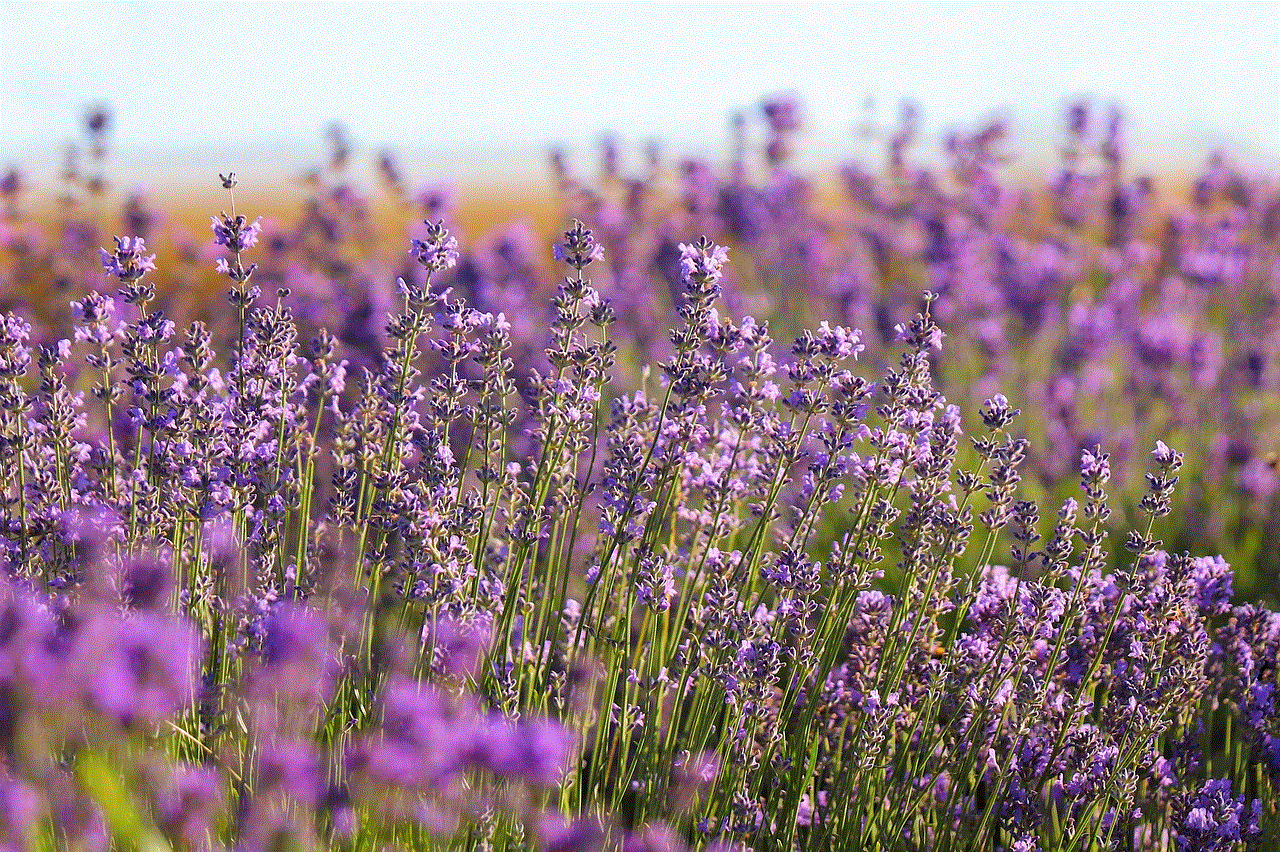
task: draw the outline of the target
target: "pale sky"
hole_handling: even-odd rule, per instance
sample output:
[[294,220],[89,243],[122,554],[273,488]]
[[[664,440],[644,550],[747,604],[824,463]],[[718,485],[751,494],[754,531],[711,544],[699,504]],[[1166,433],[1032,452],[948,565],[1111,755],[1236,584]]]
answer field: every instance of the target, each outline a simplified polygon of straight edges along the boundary
[[689,4],[449,3],[38,3],[0,1],[0,165],[54,169],[61,144],[76,136],[87,104],[105,100],[115,112],[113,139],[126,163],[154,162],[178,169],[192,158],[267,155],[288,159],[321,150],[322,129],[339,118],[366,153],[388,144],[403,150],[452,152],[474,169],[534,158],[553,143],[584,151],[608,131],[637,149],[648,138],[663,138],[672,152],[724,153],[729,114],[777,91],[800,94],[809,120],[802,144],[836,158],[853,147],[852,133],[870,96],[880,122],[891,120],[904,96],[920,102],[926,130],[936,133],[971,124],[998,109],[1038,153],[1051,154],[1064,103],[1081,93],[1124,105],[1135,145],[1192,160],[1219,145],[1268,165],[1280,163],[1280,4],[1058,3]]

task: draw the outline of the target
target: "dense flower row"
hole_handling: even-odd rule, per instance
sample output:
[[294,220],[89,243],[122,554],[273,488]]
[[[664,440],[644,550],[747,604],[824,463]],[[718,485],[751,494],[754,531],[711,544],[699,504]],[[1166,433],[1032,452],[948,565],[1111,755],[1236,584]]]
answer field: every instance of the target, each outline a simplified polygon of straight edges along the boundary
[[[804,117],[799,103],[781,98],[764,105],[762,133],[745,116],[737,122],[732,162],[723,173],[705,159],[663,164],[654,149],[644,168],[628,173],[616,142],[606,146],[599,178],[585,181],[555,159],[565,213],[593,223],[605,252],[592,266],[592,281],[620,318],[610,334],[621,355],[612,394],[622,394],[639,382],[638,368],[669,357],[664,318],[682,301],[678,244],[699,232],[734,248],[735,262],[724,279],[724,304],[736,314],[766,319],[787,338],[823,320],[864,330],[864,360],[880,373],[895,361],[893,327],[910,319],[925,289],[938,295],[933,314],[954,335],[936,381],[954,403],[974,408],[1001,391],[1028,409],[1028,492],[1059,503],[1081,451],[1105,439],[1119,474],[1112,532],[1121,533],[1139,509],[1143,448],[1162,438],[1188,453],[1174,546],[1222,553],[1237,566],[1242,590],[1280,602],[1280,555],[1266,543],[1280,538],[1280,256],[1280,186],[1217,155],[1183,189],[1177,176],[1144,177],[1128,158],[1123,117],[1077,103],[1064,120],[1061,163],[1040,186],[1009,177],[1008,127],[997,121],[950,136],[939,166],[919,166],[919,114],[910,108],[887,134],[888,168],[874,172],[854,162],[842,170],[839,196],[788,167]],[[355,368],[377,365],[387,341],[383,321],[399,299],[390,282],[420,283],[422,270],[403,249],[404,237],[376,222],[390,204],[407,219],[450,215],[451,194],[433,187],[413,195],[391,156],[379,160],[385,193],[370,196],[351,178],[351,142],[335,132],[332,164],[312,175],[313,196],[293,222],[224,214],[213,223],[224,253],[219,269],[238,290],[285,291],[303,342],[328,327]],[[51,234],[23,215],[23,181],[16,171],[0,181],[5,217],[0,227],[0,307],[22,309],[38,342],[52,344],[72,321],[65,304],[101,284],[95,251],[110,240],[101,125],[90,138],[93,161],[68,163],[66,199]],[[437,279],[478,310],[507,315],[517,375],[544,368],[545,305],[557,281],[531,227],[518,224],[476,240]],[[211,251],[137,195],[122,210],[121,232],[140,235],[170,261],[155,304],[178,324],[204,317],[218,342],[234,335],[239,313],[208,311]],[[237,247],[255,252],[254,264],[237,267]]]
[[[225,279],[231,309],[192,321],[143,232],[96,252],[70,241],[53,255],[71,281],[88,255],[100,261],[91,293],[0,317],[0,561],[0,843],[31,849],[732,849],[1263,850],[1280,843],[1280,614],[1234,601],[1232,567],[1206,549],[1183,493],[1226,486],[1194,471],[1205,449],[1153,439],[1144,484],[1112,512],[1113,449],[1049,428],[1050,446],[1072,454],[1070,474],[1022,434],[1060,416],[1033,395],[1026,418],[987,376],[979,403],[943,396],[934,376],[967,378],[983,274],[951,280],[926,256],[931,292],[901,300],[911,280],[898,240],[936,214],[982,245],[1007,239],[992,168],[994,130],[952,145],[963,192],[947,196],[897,163],[892,201],[848,234],[850,251],[882,232],[882,281],[863,280],[831,320],[800,329],[800,303],[770,321],[740,315],[756,292],[735,274],[740,250],[669,234],[731,226],[755,274],[812,286],[794,240],[819,220],[783,167],[799,113],[785,104],[769,108],[771,183],[753,189],[742,173],[662,222],[646,220],[645,183],[628,224],[583,194],[607,226],[607,241],[577,222],[550,252],[566,269],[539,328],[535,263],[510,241],[469,256],[436,217],[403,246],[394,295],[375,285],[348,304],[347,284],[376,278],[356,198],[336,191],[291,233],[235,213],[215,217],[208,266]],[[11,300],[55,267],[9,229]],[[1132,401],[1172,400],[1180,362],[1141,361]],[[664,336],[643,284],[653,263],[669,276],[676,327]],[[1105,349],[1092,337],[1051,369],[1091,372]],[[1053,313],[1081,282],[1068,275],[1024,307]],[[1043,317],[1000,347],[1047,346],[1056,324]],[[1266,243],[1247,247],[1247,288],[1265,286]],[[1078,406],[1066,419],[1085,431],[1106,427]],[[1263,378],[1276,353],[1241,329],[1236,339],[1260,347]],[[1015,287],[979,311],[1002,318]],[[1100,283],[1094,308],[1112,298],[1121,276]],[[776,344],[770,330],[796,323],[790,346]],[[1233,380],[1216,387],[1236,406]]]

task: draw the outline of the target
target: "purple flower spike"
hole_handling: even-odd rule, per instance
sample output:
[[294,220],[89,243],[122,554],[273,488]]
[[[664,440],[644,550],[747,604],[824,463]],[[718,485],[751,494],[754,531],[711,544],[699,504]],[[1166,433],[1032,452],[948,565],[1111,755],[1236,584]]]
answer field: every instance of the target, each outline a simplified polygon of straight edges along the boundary
[[1157,440],[1155,449],[1151,452],[1158,464],[1169,467],[1175,470],[1181,467],[1183,459],[1183,454],[1171,448],[1161,440]]
[[1190,566],[1190,580],[1193,585],[1195,600],[1202,615],[1208,616],[1225,614],[1230,611],[1233,591],[1233,573],[1229,564],[1220,556],[1192,558]]
[[563,233],[566,240],[553,246],[553,255],[556,260],[566,262],[579,272],[594,261],[602,260],[604,256],[603,248],[595,241],[592,231],[584,226],[582,222],[575,220],[573,228]]
[[438,272],[456,265],[459,255],[456,240],[444,226],[442,220],[433,223],[428,220],[423,223],[428,226],[425,240],[413,239],[410,254],[430,272]]
[[238,252],[255,245],[262,230],[261,217],[257,217],[252,223],[248,223],[246,217],[241,215],[231,216],[224,213],[220,217],[212,217],[212,228],[215,244],[225,246],[230,252]]
[[74,337],[77,342],[90,342],[103,347],[114,337],[118,330],[113,324],[115,304],[111,297],[100,294],[95,291],[86,296],[83,300],[70,303],[75,316],[79,322],[74,328]]
[[1208,780],[1196,795],[1183,802],[1182,814],[1176,825],[1176,841],[1179,852],[1222,852],[1237,848],[1240,841],[1251,841],[1260,837],[1261,802],[1255,798],[1247,807],[1243,796],[1233,798],[1231,781],[1225,778]]
[[1082,450],[1080,467],[1081,477],[1087,488],[1089,484],[1105,484],[1110,478],[1109,454],[1101,451],[1100,447],[1095,447]]
[[714,244],[704,236],[692,244],[678,244],[681,255],[680,265],[682,278],[687,282],[705,286],[718,284],[723,274],[722,267],[728,260],[728,248]]
[[1001,429],[1010,424],[1014,418],[1021,414],[1020,409],[1015,409],[1011,407],[1007,398],[1002,394],[997,394],[992,398],[987,400],[981,416],[985,426],[991,430]]
[[116,277],[125,285],[131,284],[142,278],[146,273],[155,269],[155,254],[145,255],[146,247],[142,237],[120,237],[115,237],[116,247],[114,253],[100,248],[101,261],[105,272],[109,275]]

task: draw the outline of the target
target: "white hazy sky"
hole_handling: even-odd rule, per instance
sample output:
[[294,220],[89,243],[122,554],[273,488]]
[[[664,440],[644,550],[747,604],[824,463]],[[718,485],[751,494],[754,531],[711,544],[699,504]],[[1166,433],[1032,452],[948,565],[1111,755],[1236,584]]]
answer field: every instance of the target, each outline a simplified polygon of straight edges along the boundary
[[809,117],[804,144],[836,155],[853,145],[851,134],[870,95],[880,121],[891,121],[901,98],[917,99],[930,132],[971,124],[996,109],[1010,117],[1030,146],[1051,153],[1064,102],[1081,93],[1124,105],[1136,144],[1174,158],[1195,160],[1217,144],[1268,165],[1280,164],[1280,3],[995,3],[839,4],[741,3],[509,4],[139,2],[135,3],[34,3],[0,0],[0,164],[55,168],[59,147],[77,134],[87,104],[100,100],[112,105],[116,119],[113,139],[120,152],[180,168],[185,158],[263,152],[286,159],[319,150],[323,127],[340,118],[364,149],[391,144],[404,150],[485,151],[488,166],[557,143],[584,150],[608,130],[633,144],[658,136],[674,151],[723,152],[728,114],[776,91],[794,91],[802,97]]

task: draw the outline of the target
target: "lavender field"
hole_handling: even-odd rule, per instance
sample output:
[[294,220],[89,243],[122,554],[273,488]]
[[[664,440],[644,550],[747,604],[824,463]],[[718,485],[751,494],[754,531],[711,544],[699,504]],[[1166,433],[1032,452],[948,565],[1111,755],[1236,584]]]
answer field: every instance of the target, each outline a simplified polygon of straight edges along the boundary
[[931,145],[906,107],[872,162],[850,161],[833,177],[797,168],[801,104],[780,96],[737,118],[729,150],[713,159],[636,155],[609,142],[589,170],[553,155],[556,234],[523,222],[458,225],[460,199],[445,190],[417,191],[388,154],[374,183],[358,179],[347,138],[336,132],[298,210],[261,218],[234,174],[208,175],[225,196],[204,232],[112,185],[109,111],[91,112],[52,209],[16,167],[0,179],[0,849],[83,852],[481,850],[665,852],[751,850],[1216,850],[1280,850],[1280,183],[1211,152],[1198,173],[1145,175],[1131,163],[1123,116],[1083,101],[1067,109],[1047,180],[1010,169],[1010,127],[995,119]]

